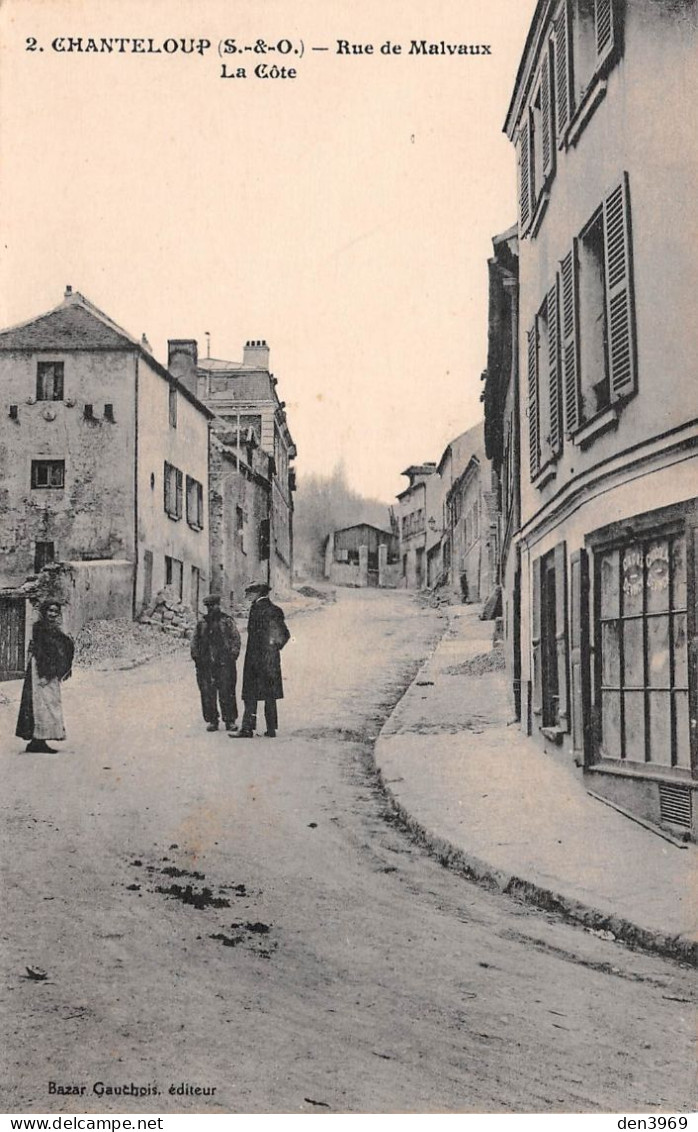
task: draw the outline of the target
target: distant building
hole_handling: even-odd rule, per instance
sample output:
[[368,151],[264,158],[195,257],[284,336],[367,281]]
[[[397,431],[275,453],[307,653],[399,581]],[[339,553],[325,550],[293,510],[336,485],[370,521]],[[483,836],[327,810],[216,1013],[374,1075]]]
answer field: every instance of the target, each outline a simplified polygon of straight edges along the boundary
[[351,526],[331,533],[326,543],[325,577],[337,585],[361,587],[373,586],[383,588],[397,586],[400,574],[399,540],[396,534],[366,523]]
[[[519,160],[519,310],[521,489],[519,524],[522,724],[541,744],[559,748],[587,773],[589,787],[621,807],[680,831],[698,832],[698,690],[694,648],[698,507],[698,387],[695,378],[698,343],[692,311],[698,278],[694,245],[696,164],[694,129],[686,110],[697,101],[695,4],[607,0],[539,0],[524,50],[505,126]],[[516,602],[516,574],[507,570],[508,600]]]
[[5,586],[16,585],[52,561],[75,562],[117,561],[131,564],[127,611],[136,615],[165,584],[196,609],[209,581],[208,524],[208,425],[212,415],[194,393],[154,359],[146,340],[134,339],[84,297],[68,288],[63,301],[55,309],[0,333],[0,379],[5,405],[0,417],[0,477],[4,485],[0,517],[0,578]]
[[401,583],[409,589],[421,589],[427,584],[426,561],[427,527],[426,523],[427,507],[427,480],[435,474],[436,465],[432,461],[419,465],[411,465],[403,473],[409,480],[409,486],[397,496],[398,505],[396,514],[399,526],[399,541],[401,568]]
[[[284,402],[279,399],[276,379],[270,371],[270,351],[266,341],[248,341],[244,348],[242,363],[199,357],[197,341],[189,339],[171,339],[168,344],[168,364],[171,370],[216,416],[215,433],[235,428],[240,436],[247,429],[254,430],[259,448],[268,458],[267,472],[270,490],[268,511],[263,518],[255,509],[257,529],[248,533],[248,544],[253,537],[261,549],[268,552],[262,562],[264,575],[277,590],[290,589],[293,572],[293,493],[295,489],[295,469],[291,466],[297,452],[290,433]],[[245,563],[239,567],[228,564],[225,568],[235,574],[243,570]]]

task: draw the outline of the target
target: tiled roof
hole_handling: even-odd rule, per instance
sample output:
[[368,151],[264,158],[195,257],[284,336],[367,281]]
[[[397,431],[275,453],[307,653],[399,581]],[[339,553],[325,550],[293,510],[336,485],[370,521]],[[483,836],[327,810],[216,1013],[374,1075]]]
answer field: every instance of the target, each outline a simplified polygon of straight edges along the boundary
[[20,325],[0,332],[0,350],[41,350],[54,351],[77,349],[133,349],[137,344],[130,336],[80,296],[76,294],[70,297],[57,308]]

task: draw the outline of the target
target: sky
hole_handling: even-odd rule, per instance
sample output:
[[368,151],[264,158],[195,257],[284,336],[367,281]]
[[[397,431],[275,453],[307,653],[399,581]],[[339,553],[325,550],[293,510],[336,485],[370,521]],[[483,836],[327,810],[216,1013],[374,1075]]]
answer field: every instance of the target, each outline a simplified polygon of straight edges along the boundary
[[[12,325],[58,305],[69,283],[135,336],[146,332],[157,358],[166,363],[168,338],[193,337],[204,355],[209,332],[212,357],[240,360],[246,339],[266,339],[297,449],[298,474],[329,473],[340,459],[355,490],[388,501],[407,483],[400,474],[409,464],[438,459],[449,440],[482,417],[480,374],[486,365],[487,267],[492,237],[516,221],[515,154],[501,129],[536,0],[234,0],[2,0],[0,7],[0,229],[0,325]],[[62,51],[70,38],[140,39],[156,50]],[[410,55],[411,40],[489,46],[492,54]],[[291,43],[291,51],[222,53],[225,39],[240,47]],[[295,67],[296,78],[260,78],[252,73],[258,65]],[[185,55],[178,44],[208,39],[211,47]],[[340,39],[374,51],[337,53]],[[221,77],[228,74],[244,66],[246,78]],[[387,41],[402,53],[379,51]]]

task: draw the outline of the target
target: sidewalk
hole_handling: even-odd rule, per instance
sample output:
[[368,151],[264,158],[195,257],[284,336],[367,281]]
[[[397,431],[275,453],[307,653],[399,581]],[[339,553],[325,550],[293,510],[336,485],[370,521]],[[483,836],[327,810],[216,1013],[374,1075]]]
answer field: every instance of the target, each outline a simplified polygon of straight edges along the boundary
[[386,724],[376,744],[375,758],[385,789],[413,833],[449,866],[492,886],[567,916],[632,944],[687,960],[698,957],[698,849],[694,844],[679,848],[587,794],[588,783],[521,733],[517,724],[510,724],[504,672],[472,673],[483,665],[471,658],[491,652],[492,623],[478,621],[478,607],[448,607],[449,628]]

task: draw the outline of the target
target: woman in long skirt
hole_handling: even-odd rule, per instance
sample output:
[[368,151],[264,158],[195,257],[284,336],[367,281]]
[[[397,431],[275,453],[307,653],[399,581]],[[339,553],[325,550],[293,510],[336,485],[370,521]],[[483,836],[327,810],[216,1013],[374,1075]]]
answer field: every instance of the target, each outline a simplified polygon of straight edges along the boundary
[[41,604],[39,617],[33,627],[16,731],[18,737],[29,740],[26,751],[37,753],[55,753],[56,748],[49,747],[46,740],[61,740],[66,738],[62,707],[60,683],[71,675],[74,648],[72,639],[58,627],[61,610],[60,603],[52,599]]

